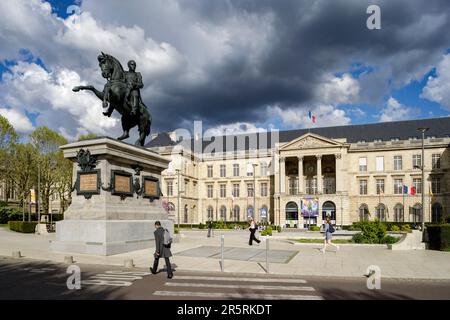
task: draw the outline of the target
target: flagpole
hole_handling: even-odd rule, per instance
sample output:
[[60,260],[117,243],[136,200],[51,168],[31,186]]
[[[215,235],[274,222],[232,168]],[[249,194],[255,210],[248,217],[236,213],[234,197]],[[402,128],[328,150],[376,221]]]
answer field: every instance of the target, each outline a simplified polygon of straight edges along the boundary
[[404,222],[405,208],[405,187],[406,186],[402,185],[403,186],[402,191],[403,202],[402,217],[402,222]]

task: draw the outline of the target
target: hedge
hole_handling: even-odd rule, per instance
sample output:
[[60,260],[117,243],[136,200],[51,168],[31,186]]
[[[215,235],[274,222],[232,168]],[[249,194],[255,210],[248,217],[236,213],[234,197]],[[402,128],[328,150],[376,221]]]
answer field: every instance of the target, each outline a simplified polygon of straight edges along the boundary
[[37,222],[17,221],[10,221],[8,222],[9,228],[10,230],[23,233],[34,233],[36,228]]
[[[23,216],[22,212],[18,210],[13,208],[8,208],[12,210],[7,221],[5,223],[8,221],[22,221],[23,217]],[[53,214],[52,217],[52,221],[57,222],[55,221],[60,221],[64,219],[64,215],[62,214]],[[37,221],[38,219],[38,214],[36,213],[31,213],[30,215],[31,221]],[[25,221],[28,221],[28,213],[25,213]],[[0,208],[0,215],[1,217],[1,212],[3,208]],[[48,214],[48,218],[50,222],[50,214]],[[45,214],[41,214],[41,218],[43,215]]]
[[450,224],[429,224],[426,229],[428,236],[428,245],[429,249],[433,250],[437,250],[446,251],[450,250]]

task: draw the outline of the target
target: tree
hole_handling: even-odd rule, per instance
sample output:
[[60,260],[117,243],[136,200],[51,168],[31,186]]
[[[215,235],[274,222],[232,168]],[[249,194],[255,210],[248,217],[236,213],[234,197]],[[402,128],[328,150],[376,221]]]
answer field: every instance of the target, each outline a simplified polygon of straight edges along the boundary
[[17,142],[18,136],[13,126],[9,122],[6,118],[0,115],[0,183],[5,183],[6,189],[8,190],[11,184],[11,180],[10,178],[12,166],[10,165],[11,161],[12,153],[12,148]]
[[93,133],[89,133],[85,135],[80,135],[77,140],[79,141],[92,139],[97,137],[97,135]]
[[49,208],[50,195],[58,191],[57,188],[60,176],[58,173],[58,161],[62,156],[62,152],[58,147],[64,144],[67,144],[67,140],[63,136],[52,130],[46,127],[38,127],[29,136],[31,144],[35,147],[38,152],[37,162],[40,173],[40,190],[43,212],[48,214]]
[[25,211],[26,201],[30,194],[30,190],[36,183],[36,168],[37,150],[29,143],[27,144],[18,144],[14,145],[12,153],[12,162],[11,169],[9,171],[9,180],[11,181],[23,208],[24,213]]
[[72,169],[73,165],[71,161],[67,159],[66,160],[61,152],[57,158],[57,167],[55,172],[56,176],[56,184],[55,189],[59,196],[60,202],[60,212],[64,213],[69,204],[71,199],[72,183]]

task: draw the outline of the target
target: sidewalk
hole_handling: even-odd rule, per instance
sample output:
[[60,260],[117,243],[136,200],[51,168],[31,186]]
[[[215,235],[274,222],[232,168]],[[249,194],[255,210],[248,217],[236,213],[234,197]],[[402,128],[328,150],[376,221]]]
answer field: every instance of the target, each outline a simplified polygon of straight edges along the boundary
[[[371,265],[380,266],[382,277],[391,278],[434,279],[450,279],[450,253],[444,252],[423,250],[403,251],[388,251],[387,246],[345,245],[340,245],[340,251],[335,253],[332,247],[324,255],[319,252],[320,244],[292,244],[281,238],[277,239],[275,235],[269,241],[269,256],[271,261],[278,261],[269,263],[270,274],[313,276],[360,277],[367,273],[367,268]],[[225,249],[224,272],[265,274],[265,252],[266,244],[264,239],[260,245],[248,246],[248,230],[215,232],[213,238],[206,238],[206,231],[182,231],[178,241],[172,245],[173,263],[178,270],[202,271],[221,271],[220,263],[220,255],[221,233],[225,238]],[[145,268],[149,267],[153,261],[153,248],[111,256],[96,256],[90,255],[49,252],[50,241],[55,238],[55,234],[47,235],[23,234],[10,231],[5,228],[0,228],[0,256],[11,256],[13,251],[20,251],[23,256],[34,259],[63,262],[65,256],[72,255],[77,263],[112,265],[123,266],[126,259],[133,259],[135,266]],[[290,238],[289,234],[283,234],[279,236]],[[294,237],[299,238],[299,232]]]

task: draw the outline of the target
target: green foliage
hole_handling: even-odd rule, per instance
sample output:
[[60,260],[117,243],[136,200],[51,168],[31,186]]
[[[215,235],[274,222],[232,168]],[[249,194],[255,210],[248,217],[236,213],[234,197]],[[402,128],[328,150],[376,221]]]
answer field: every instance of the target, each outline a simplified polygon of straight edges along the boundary
[[205,229],[205,225],[203,223],[199,223],[198,228],[201,229]]
[[390,231],[395,231],[393,232],[400,231],[400,228],[396,225],[392,225],[390,229]]
[[174,234],[179,234],[179,229],[178,228],[174,228]]
[[428,241],[429,249],[433,250],[450,251],[450,224],[431,224],[426,227],[426,231],[428,235]]
[[264,230],[261,231],[261,236],[272,236],[272,231],[273,231],[272,227],[268,226],[270,227],[268,227]]
[[310,226],[309,229],[311,231],[320,231],[320,227],[318,226]]
[[17,208],[5,207],[0,207],[0,224],[5,224],[12,220],[22,220],[22,212],[20,212]]
[[400,239],[401,238],[390,236],[391,235],[387,235],[382,239],[381,243],[389,244],[393,244],[399,241]]
[[383,243],[383,240],[386,234],[386,226],[378,220],[369,222],[365,221],[366,222],[357,222],[357,226],[362,232],[353,236],[353,241],[356,243]]
[[276,227],[278,232],[281,233],[282,231],[281,225],[280,227],[279,225]]
[[8,223],[10,230],[23,233],[34,233],[36,228],[37,222],[32,222],[14,221],[9,221]]
[[94,133],[89,133],[85,135],[80,135],[77,140],[79,141],[92,139],[97,137],[98,136]]
[[5,201],[0,201],[0,208],[8,206],[8,203]]
[[13,144],[17,143],[18,136],[14,128],[10,123],[7,118],[1,115],[0,116],[0,149],[6,149]]
[[411,232],[411,226],[409,224],[405,224],[401,226],[401,231],[407,232]]

